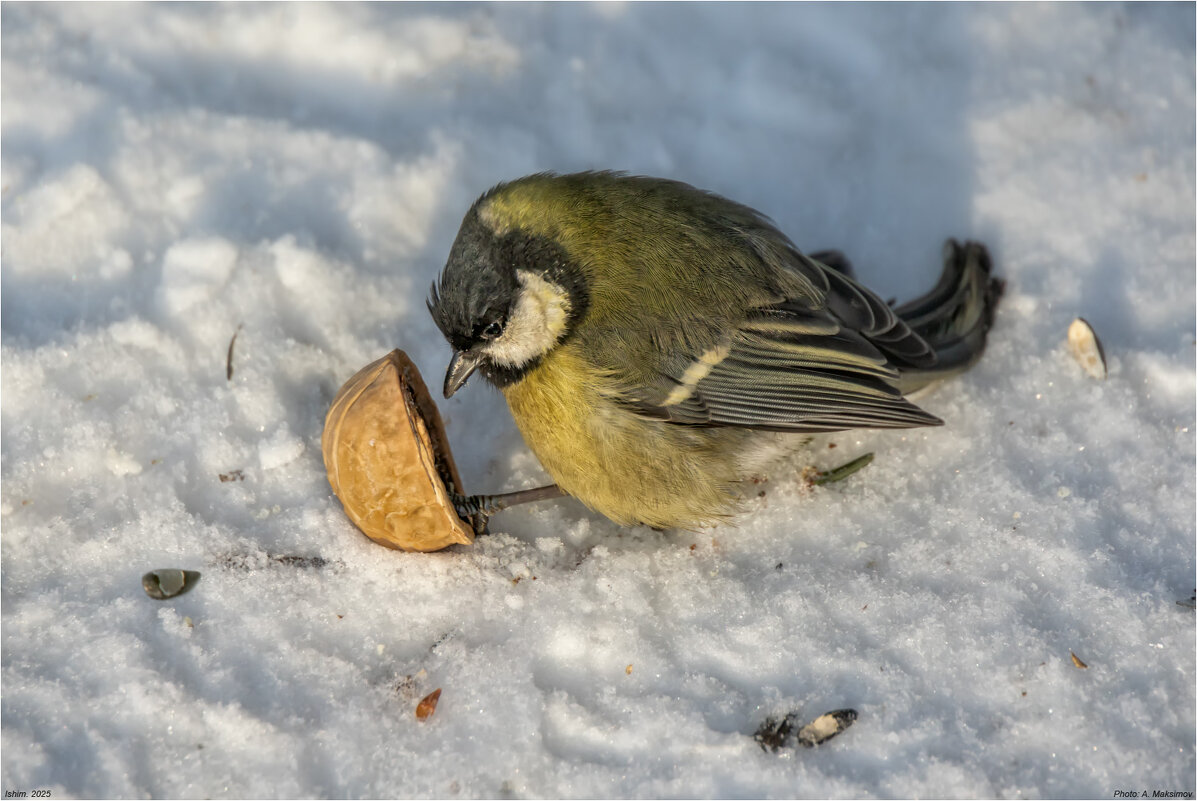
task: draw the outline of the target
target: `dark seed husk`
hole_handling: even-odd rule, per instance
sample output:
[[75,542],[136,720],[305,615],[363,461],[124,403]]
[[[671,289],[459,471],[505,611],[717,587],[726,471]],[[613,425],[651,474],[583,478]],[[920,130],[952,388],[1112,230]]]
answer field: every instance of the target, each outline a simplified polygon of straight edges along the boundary
[[809,748],[819,745],[831,739],[849,727],[857,718],[857,712],[852,709],[840,709],[823,714],[810,723],[795,731],[799,716],[797,712],[788,713],[782,720],[769,716],[754,733],[754,738],[762,748],[777,751],[796,740],[799,745]]
[[201,576],[201,572],[171,568],[154,570],[147,573],[142,577],[142,586],[148,596],[157,600],[166,600],[184,594],[195,587]]

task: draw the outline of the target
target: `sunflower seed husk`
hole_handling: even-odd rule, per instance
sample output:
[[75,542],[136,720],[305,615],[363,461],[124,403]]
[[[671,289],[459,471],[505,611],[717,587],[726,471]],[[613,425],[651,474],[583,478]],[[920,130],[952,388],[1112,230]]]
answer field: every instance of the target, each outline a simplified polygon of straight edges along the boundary
[[797,734],[797,740],[800,745],[807,747],[813,747],[829,740],[842,732],[854,723],[857,718],[857,711],[850,709],[842,709],[830,712],[820,716],[810,723],[800,729]]
[[148,572],[142,578],[142,586],[148,596],[157,600],[164,600],[176,597],[189,591],[195,587],[202,575],[198,571],[171,569],[160,569]]
[[794,732],[800,714],[793,711],[781,719],[770,717],[765,720],[754,734],[754,738],[763,750],[777,751],[795,741],[803,747],[812,748],[831,739],[849,727],[857,718],[857,712],[852,709],[841,709],[826,713]]
[[1070,352],[1076,360],[1091,377],[1101,380],[1107,378],[1107,367],[1103,348],[1091,325],[1084,318],[1078,317],[1070,325],[1068,331],[1068,344]]

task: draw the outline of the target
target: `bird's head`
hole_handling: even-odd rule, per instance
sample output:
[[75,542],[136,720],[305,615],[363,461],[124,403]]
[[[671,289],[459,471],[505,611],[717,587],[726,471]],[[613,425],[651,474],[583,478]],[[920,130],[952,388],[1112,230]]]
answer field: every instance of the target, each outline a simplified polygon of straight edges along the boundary
[[476,370],[500,388],[519,380],[566,337],[585,311],[588,300],[584,277],[561,244],[560,230],[554,223],[554,200],[539,193],[535,176],[512,184],[501,184],[484,194],[467,212],[441,275],[433,287],[427,304],[434,320],[454,351],[444,382],[444,397],[451,397]]

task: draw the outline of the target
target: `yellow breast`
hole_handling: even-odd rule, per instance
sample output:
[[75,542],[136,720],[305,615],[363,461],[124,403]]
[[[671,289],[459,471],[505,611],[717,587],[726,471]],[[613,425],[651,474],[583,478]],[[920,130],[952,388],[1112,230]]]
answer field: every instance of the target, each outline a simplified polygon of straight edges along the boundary
[[568,343],[556,349],[520,381],[504,389],[509,408],[527,444],[562,489],[621,525],[646,524],[660,528],[689,527],[721,520],[735,510],[734,482],[738,479],[730,432],[669,424],[636,415],[618,403],[616,381],[592,368]]

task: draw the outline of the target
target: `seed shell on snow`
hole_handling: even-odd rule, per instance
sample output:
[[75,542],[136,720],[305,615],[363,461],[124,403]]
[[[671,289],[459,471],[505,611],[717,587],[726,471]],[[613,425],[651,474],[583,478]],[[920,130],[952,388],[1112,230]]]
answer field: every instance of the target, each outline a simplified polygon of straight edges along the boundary
[[419,701],[415,712],[417,719],[423,721],[428,719],[436,710],[442,690],[441,687],[437,689]]
[[143,589],[148,596],[157,600],[164,600],[179,596],[189,591],[195,587],[201,576],[201,572],[171,568],[154,570],[143,575],[142,580]]
[[859,716],[854,709],[839,709],[821,715],[795,732],[795,727],[799,719],[798,712],[791,712],[780,720],[769,716],[754,733],[754,738],[762,748],[776,751],[796,740],[799,745],[809,748],[819,745],[831,739],[852,725]]
[[1070,352],[1076,360],[1091,377],[1101,380],[1107,378],[1107,366],[1102,345],[1089,323],[1084,318],[1078,317],[1070,324],[1068,331],[1068,344]]
[[842,709],[830,712],[820,716],[799,730],[797,736],[798,744],[808,747],[813,747],[829,740],[845,730],[854,723],[857,718],[857,711],[850,709]]

